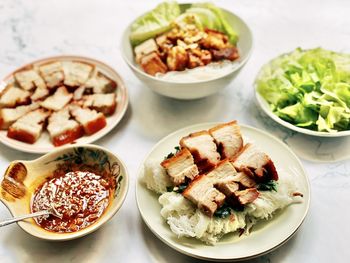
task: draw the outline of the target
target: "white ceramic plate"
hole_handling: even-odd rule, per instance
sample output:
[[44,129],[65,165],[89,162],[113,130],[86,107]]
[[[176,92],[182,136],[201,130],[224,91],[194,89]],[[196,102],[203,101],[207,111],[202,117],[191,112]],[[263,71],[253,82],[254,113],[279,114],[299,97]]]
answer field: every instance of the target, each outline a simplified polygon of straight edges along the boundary
[[[279,212],[270,220],[266,221],[262,221],[256,225],[250,235],[238,237],[238,234],[228,234],[219,242],[214,246],[207,245],[200,241],[193,238],[178,238],[171,230],[160,214],[161,205],[158,202],[158,195],[147,189],[140,179],[143,175],[144,167],[145,166],[141,165],[136,186],[136,197],[139,210],[143,219],[153,233],[165,243],[174,249],[184,254],[202,259],[217,261],[229,261],[247,259],[262,255],[275,249],[287,241],[298,229],[302,223],[308,211],[310,200],[310,188],[307,176],[299,160],[293,152],[284,144],[274,137],[262,131],[245,125],[241,125],[241,129],[243,136],[253,141],[256,145],[269,154],[278,169],[282,169],[287,172],[293,173],[301,191],[304,195],[303,202],[294,204]],[[178,145],[180,138],[194,131],[205,130],[212,127],[217,123],[206,123],[192,126],[179,130],[169,135],[160,141],[151,151],[146,158],[144,162],[150,159],[157,159],[161,160]]]
[[336,137],[349,136],[350,134],[350,130],[346,131],[341,131],[332,133],[328,132],[323,132],[315,131],[304,128],[298,127],[280,118],[272,112],[267,101],[263,98],[257,90],[256,84],[255,87],[255,95],[257,103],[258,103],[261,108],[268,116],[281,125],[297,132],[309,135],[323,137]]
[[[12,81],[14,73],[34,64],[39,65],[55,61],[77,61],[84,62],[95,65],[97,69],[117,83],[116,95],[117,106],[114,114],[106,118],[108,124],[102,129],[89,137],[85,135],[79,139],[75,140],[75,144],[86,144],[94,142],[112,130],[120,121],[126,112],[128,105],[128,93],[126,87],[118,73],[113,69],[107,65],[99,61],[89,58],[77,56],[59,56],[55,57],[52,57],[36,61],[21,67],[4,78],[0,84],[0,91],[5,87],[7,82]],[[46,153],[58,148],[51,143],[49,135],[47,131],[44,131],[39,139],[33,144],[24,143],[7,137],[7,130],[0,130],[0,142],[11,148],[16,149],[20,151],[34,153]]]

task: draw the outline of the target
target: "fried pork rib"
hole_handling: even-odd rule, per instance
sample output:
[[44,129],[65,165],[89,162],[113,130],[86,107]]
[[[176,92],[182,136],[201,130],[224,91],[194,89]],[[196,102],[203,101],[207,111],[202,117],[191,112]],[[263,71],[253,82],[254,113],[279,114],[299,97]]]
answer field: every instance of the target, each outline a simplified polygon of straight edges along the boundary
[[208,29],[201,31],[193,25],[187,25],[182,27],[178,26],[154,39],[149,39],[134,48],[135,58],[136,62],[139,63],[145,72],[151,75],[155,75],[158,73],[165,73],[168,71],[182,71],[186,69],[191,69],[206,65],[213,61],[229,60],[234,61],[239,57],[237,48],[230,43],[227,36],[219,31]]

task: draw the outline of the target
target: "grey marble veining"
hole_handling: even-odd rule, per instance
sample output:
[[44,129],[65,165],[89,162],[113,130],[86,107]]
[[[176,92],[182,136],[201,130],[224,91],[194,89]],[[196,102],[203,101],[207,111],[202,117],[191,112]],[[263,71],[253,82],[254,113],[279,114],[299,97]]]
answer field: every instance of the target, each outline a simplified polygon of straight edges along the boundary
[[[130,107],[123,121],[114,129],[97,143],[118,153],[128,166],[131,177],[130,190],[125,204],[111,222],[95,233],[79,240],[62,243],[49,243],[32,238],[15,225],[0,230],[0,263],[23,262],[204,262],[179,254],[158,240],[143,223],[138,213],[134,196],[134,188],[138,167],[146,154],[157,141],[171,132],[194,123],[236,119],[240,122],[262,129],[279,138],[293,149],[300,158],[311,181],[312,199],[309,214],[299,232],[286,244],[272,253],[250,261],[255,263],[296,262],[347,262],[349,257],[350,227],[346,222],[350,216],[349,204],[350,200],[350,138],[318,138],[297,133],[280,126],[263,113],[255,103],[253,92],[253,81],[260,67],[275,56],[298,47],[310,48],[319,46],[350,53],[350,2],[345,0],[329,1],[314,0],[306,1],[299,0],[291,1],[223,0],[216,3],[234,12],[246,20],[253,32],[255,45],[251,58],[235,80],[223,91],[208,98],[189,102],[172,100],[153,93],[138,81],[122,60],[119,49],[120,37],[125,27],[138,15],[151,8],[159,1],[84,0],[42,0],[0,0],[0,76],[4,76],[22,64],[51,55],[70,54],[83,55],[102,60],[116,69],[124,79],[130,92]],[[0,144],[0,174],[4,171],[9,162],[16,159],[34,159],[37,155],[16,152]],[[0,205],[0,218],[9,217],[8,210]]]

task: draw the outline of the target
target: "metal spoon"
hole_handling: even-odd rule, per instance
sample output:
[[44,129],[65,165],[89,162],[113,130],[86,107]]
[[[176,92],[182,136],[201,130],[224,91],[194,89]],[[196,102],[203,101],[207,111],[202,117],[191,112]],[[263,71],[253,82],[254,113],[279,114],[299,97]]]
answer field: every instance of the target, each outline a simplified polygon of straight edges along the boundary
[[16,222],[24,220],[30,218],[42,216],[47,215],[52,215],[62,219],[62,215],[58,213],[58,212],[52,205],[51,209],[47,210],[40,211],[33,213],[21,216],[20,216],[0,222],[0,227],[2,227]]

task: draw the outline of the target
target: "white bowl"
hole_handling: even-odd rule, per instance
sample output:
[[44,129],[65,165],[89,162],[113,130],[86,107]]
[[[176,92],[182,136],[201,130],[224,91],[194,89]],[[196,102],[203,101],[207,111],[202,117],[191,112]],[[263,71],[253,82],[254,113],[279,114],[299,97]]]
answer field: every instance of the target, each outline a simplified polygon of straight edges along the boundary
[[[107,170],[116,182],[116,186],[114,190],[113,195],[107,208],[98,220],[91,225],[76,232],[66,233],[59,233],[48,231],[36,224],[34,219],[28,219],[17,223],[23,230],[31,235],[42,239],[56,241],[72,240],[86,235],[96,230],[113,217],[121,207],[126,197],[128,189],[128,173],[124,164],[117,156],[104,148],[93,145],[79,145],[73,146],[68,146],[62,147],[37,159],[30,161],[15,161],[11,162],[5,173],[0,186],[0,199],[14,217],[31,213],[31,201],[34,193],[38,186],[42,184],[54,171],[64,168],[66,171],[70,171],[70,167],[79,165],[93,167],[97,167],[98,171]],[[84,161],[77,162],[77,158]]]
[[[240,58],[237,64],[227,73],[208,80],[201,80],[189,82],[178,82],[161,79],[150,75],[146,73],[139,67],[134,59],[133,49],[129,39],[131,25],[134,21],[127,27],[122,36],[121,51],[124,59],[137,77],[147,86],[155,92],[168,97],[179,99],[187,99],[185,100],[201,98],[211,95],[225,88],[237,75],[240,70],[247,61],[251,53],[253,45],[253,39],[251,31],[246,23],[241,18],[227,10],[222,9],[229,22],[239,35],[239,40],[237,44],[239,51]],[[181,10],[189,6],[189,4],[180,4]]]

